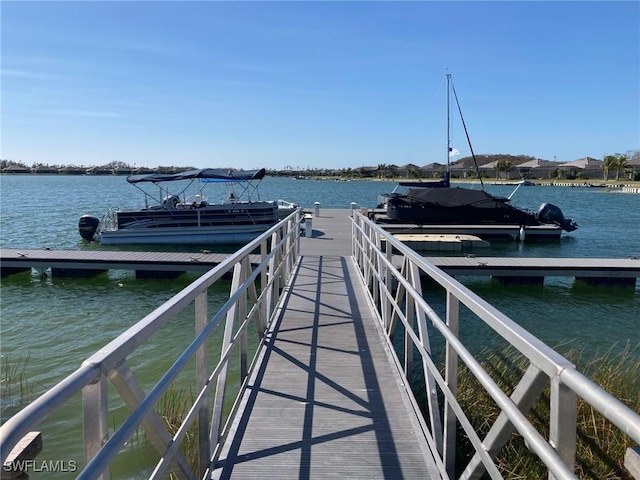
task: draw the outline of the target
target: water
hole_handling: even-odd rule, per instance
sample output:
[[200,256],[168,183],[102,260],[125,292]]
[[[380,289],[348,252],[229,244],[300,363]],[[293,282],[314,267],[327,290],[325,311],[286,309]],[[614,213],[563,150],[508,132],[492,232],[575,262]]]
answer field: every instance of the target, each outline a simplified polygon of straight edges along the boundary
[[[112,271],[95,279],[60,279],[42,278],[34,272],[2,280],[0,315],[0,354],[12,360],[30,355],[25,374],[36,394],[55,384],[80,365],[83,360],[180,290],[196,277],[192,273],[173,280],[136,280],[132,272]],[[543,287],[528,288],[499,286],[487,279],[469,277],[460,280],[549,345],[574,345],[591,351],[623,348],[627,344],[640,345],[640,284],[634,289],[576,287],[571,279],[549,278]],[[109,207],[139,208],[144,198],[121,176],[31,176],[0,177],[0,245],[5,248],[97,249],[106,248],[83,241],[77,233],[77,221],[83,213],[101,217]],[[494,242],[492,248],[474,252],[481,255],[541,257],[596,257],[625,258],[640,255],[640,196],[598,189],[538,186],[520,188],[512,199],[517,206],[533,210],[546,201],[560,206],[565,215],[575,218],[581,228],[557,241],[525,242]],[[392,191],[394,182],[349,181],[345,182],[266,178],[260,188],[262,199],[285,199],[310,209],[319,201],[321,208],[349,208],[352,201],[359,207],[375,207],[378,194]],[[147,389],[193,337],[193,314],[188,311],[175,320],[167,331],[160,334],[155,344],[144,347],[130,362],[135,372]],[[82,462],[82,441],[79,423],[80,398],[43,424],[44,450],[38,458]],[[135,473],[148,464],[131,450],[114,468],[114,478],[137,478]],[[3,416],[9,415],[20,407],[20,395],[14,394],[3,400]],[[219,285],[219,295],[210,295],[212,312],[220,303],[229,285]],[[491,193],[507,196],[513,191],[513,186],[486,186]],[[109,417],[116,419],[126,414],[121,408],[114,408]],[[476,331],[466,333],[462,325],[461,335],[478,336]],[[33,474],[33,478],[49,478],[53,476]],[[482,342],[489,342],[490,338],[482,335]]]

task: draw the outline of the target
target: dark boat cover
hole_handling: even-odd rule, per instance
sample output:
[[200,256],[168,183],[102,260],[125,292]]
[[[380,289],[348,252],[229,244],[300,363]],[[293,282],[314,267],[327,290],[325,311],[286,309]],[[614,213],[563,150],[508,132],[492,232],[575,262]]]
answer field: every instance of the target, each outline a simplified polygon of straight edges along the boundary
[[409,199],[420,202],[435,204],[444,207],[457,207],[472,206],[478,208],[498,208],[503,205],[507,208],[512,208],[508,203],[507,199],[494,196],[482,190],[474,190],[465,188],[453,187],[455,188],[413,189],[406,192],[405,196]]
[[198,169],[172,174],[161,174],[155,173],[151,174],[131,175],[127,177],[127,182],[133,184],[143,182],[162,182],[195,179],[226,182],[239,182],[253,180],[259,180],[265,177],[265,169],[253,170],[236,170],[207,168],[205,169]]
[[456,187],[454,188],[425,188],[411,189],[404,194],[392,194],[387,202],[387,217],[394,221],[401,221],[423,225],[440,224],[497,224],[536,225],[540,223],[534,214],[519,209],[510,204],[508,199],[491,195],[482,190],[474,190]]

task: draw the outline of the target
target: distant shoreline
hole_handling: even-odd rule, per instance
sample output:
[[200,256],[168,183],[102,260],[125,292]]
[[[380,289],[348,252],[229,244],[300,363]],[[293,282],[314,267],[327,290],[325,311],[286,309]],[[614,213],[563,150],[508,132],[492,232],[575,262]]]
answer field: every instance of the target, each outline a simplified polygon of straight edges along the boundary
[[[534,186],[558,186],[592,188],[640,188],[640,181],[613,179],[608,180],[586,179],[526,179]],[[359,177],[348,178],[337,176],[322,176],[318,177],[310,176],[304,179],[296,179],[296,181],[360,181],[383,182],[423,181],[427,183],[435,179],[419,179],[404,177],[387,178]],[[1,172],[0,175],[5,176],[66,176],[70,177],[99,176],[121,176],[125,177],[134,174],[130,172],[114,173],[94,173],[38,172]],[[507,180],[483,179],[482,184],[489,185],[498,185],[517,186],[524,180]],[[451,183],[480,184],[481,182],[477,179],[467,179],[453,178]],[[295,179],[286,175],[269,175],[268,173],[267,177],[284,178]]]

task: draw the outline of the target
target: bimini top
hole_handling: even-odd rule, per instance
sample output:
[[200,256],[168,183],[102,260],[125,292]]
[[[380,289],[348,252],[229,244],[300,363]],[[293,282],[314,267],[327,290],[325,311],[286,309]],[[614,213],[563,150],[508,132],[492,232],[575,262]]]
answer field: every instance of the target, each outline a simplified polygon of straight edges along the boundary
[[240,182],[252,180],[259,180],[264,178],[266,172],[264,168],[257,170],[236,170],[207,168],[205,169],[198,169],[172,174],[161,174],[157,173],[149,174],[131,175],[126,178],[127,182],[133,184],[143,182],[163,182],[194,179],[201,179],[205,181],[234,182]]

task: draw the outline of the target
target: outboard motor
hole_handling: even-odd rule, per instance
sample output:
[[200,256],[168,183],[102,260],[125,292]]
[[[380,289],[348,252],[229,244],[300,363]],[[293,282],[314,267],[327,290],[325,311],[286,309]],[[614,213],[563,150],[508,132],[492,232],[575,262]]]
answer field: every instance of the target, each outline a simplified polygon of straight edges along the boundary
[[80,236],[84,239],[88,241],[93,241],[95,235],[100,223],[100,219],[96,217],[88,215],[83,215],[79,220],[78,229]]
[[565,218],[560,208],[552,204],[544,203],[539,208],[536,217],[541,223],[557,224],[564,230],[568,232],[574,231],[578,228],[578,224],[571,218]]

